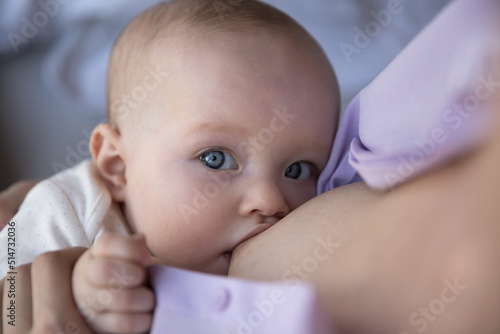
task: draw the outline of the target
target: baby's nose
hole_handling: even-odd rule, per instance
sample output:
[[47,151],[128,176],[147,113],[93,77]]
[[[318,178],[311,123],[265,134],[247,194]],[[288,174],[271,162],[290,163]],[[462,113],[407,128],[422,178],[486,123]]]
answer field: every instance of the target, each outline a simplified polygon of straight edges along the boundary
[[285,216],[290,212],[290,208],[284,195],[282,190],[279,185],[271,181],[262,180],[261,182],[251,184],[245,193],[243,200],[240,206],[240,214],[243,216],[248,217],[254,214],[259,214],[273,220],[274,223]]

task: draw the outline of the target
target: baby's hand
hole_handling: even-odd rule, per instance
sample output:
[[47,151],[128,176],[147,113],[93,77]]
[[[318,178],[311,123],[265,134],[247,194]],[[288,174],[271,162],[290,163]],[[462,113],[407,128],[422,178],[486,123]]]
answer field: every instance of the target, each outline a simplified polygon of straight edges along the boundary
[[146,247],[145,241],[143,236],[128,237],[112,233],[104,233],[99,240],[80,257],[75,266],[72,279],[73,292],[77,306],[91,328],[97,333],[144,333],[149,331],[152,321],[152,312],[154,308],[154,293],[145,285],[146,279],[146,267],[150,259],[150,255]]

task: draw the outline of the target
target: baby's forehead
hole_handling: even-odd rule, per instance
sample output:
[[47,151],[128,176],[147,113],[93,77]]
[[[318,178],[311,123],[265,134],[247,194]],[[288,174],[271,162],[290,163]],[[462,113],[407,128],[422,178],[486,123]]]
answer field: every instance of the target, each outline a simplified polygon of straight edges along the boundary
[[[204,57],[207,45],[217,42],[222,56],[226,50],[241,48],[240,54],[232,53],[236,57],[243,57],[259,56],[262,63],[270,60],[257,51],[270,51],[272,46],[286,39],[295,43],[293,50],[295,54],[316,54],[317,59],[324,57],[316,63],[328,63],[321,50],[312,38],[297,24],[285,14],[263,3],[249,0],[242,3],[241,7],[225,15],[222,21],[211,1],[197,0],[181,0],[162,4],[142,14],[129,25],[115,43],[110,62],[108,77],[108,96],[110,120],[116,112],[113,103],[117,98],[146,90],[145,95],[153,97],[168,93],[168,89],[148,91],[149,87],[159,83],[165,88],[175,86],[178,79],[184,77],[189,67],[184,58],[195,56]],[[255,44],[254,50],[246,48],[244,41],[248,41],[253,37],[263,39]],[[188,3],[197,6],[197,13],[189,8]],[[272,41],[265,41],[263,36],[272,37]],[[207,63],[206,67],[214,67],[216,63]],[[193,75],[192,82],[196,82],[197,78]],[[233,79],[239,74],[234,73]]]

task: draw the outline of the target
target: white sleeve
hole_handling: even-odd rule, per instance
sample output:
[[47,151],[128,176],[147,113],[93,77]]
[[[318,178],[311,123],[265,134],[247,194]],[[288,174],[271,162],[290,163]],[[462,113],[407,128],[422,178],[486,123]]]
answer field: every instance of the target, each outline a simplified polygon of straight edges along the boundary
[[[8,263],[13,258],[16,266],[30,262],[39,254],[68,247],[79,246],[89,247],[90,243],[84,229],[68,196],[56,183],[50,180],[46,180],[35,186],[27,196],[18,213],[13,218],[10,224],[0,232],[0,277],[4,277],[11,269]],[[15,252],[9,251],[9,244],[15,241]]]

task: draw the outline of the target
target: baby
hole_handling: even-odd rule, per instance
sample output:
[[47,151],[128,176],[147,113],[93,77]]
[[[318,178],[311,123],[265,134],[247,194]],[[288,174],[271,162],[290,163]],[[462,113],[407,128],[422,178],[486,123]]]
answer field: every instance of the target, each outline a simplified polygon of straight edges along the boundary
[[[35,187],[9,226],[15,230],[17,247],[13,257],[16,265],[31,261],[39,253],[72,246],[90,247],[78,261],[73,273],[73,290],[78,304],[82,307],[102,289],[111,289],[116,282],[115,273],[125,273],[129,279],[120,286],[124,289],[101,309],[94,309],[88,318],[95,332],[145,332],[149,329],[154,302],[151,291],[145,286],[145,270],[150,254],[163,264],[214,274],[227,275],[233,249],[244,241],[262,232],[315,195],[318,176],[326,164],[331,150],[338,117],[339,94],[335,74],[321,48],[305,30],[285,14],[270,6],[253,0],[238,1],[180,0],[157,5],[139,16],[127,26],[115,43],[109,64],[108,87],[109,124],[100,124],[93,132],[90,145],[93,160],[61,173]],[[12,268],[6,266],[8,259],[1,258],[0,277]],[[6,227],[0,235],[2,243],[8,240]]]

